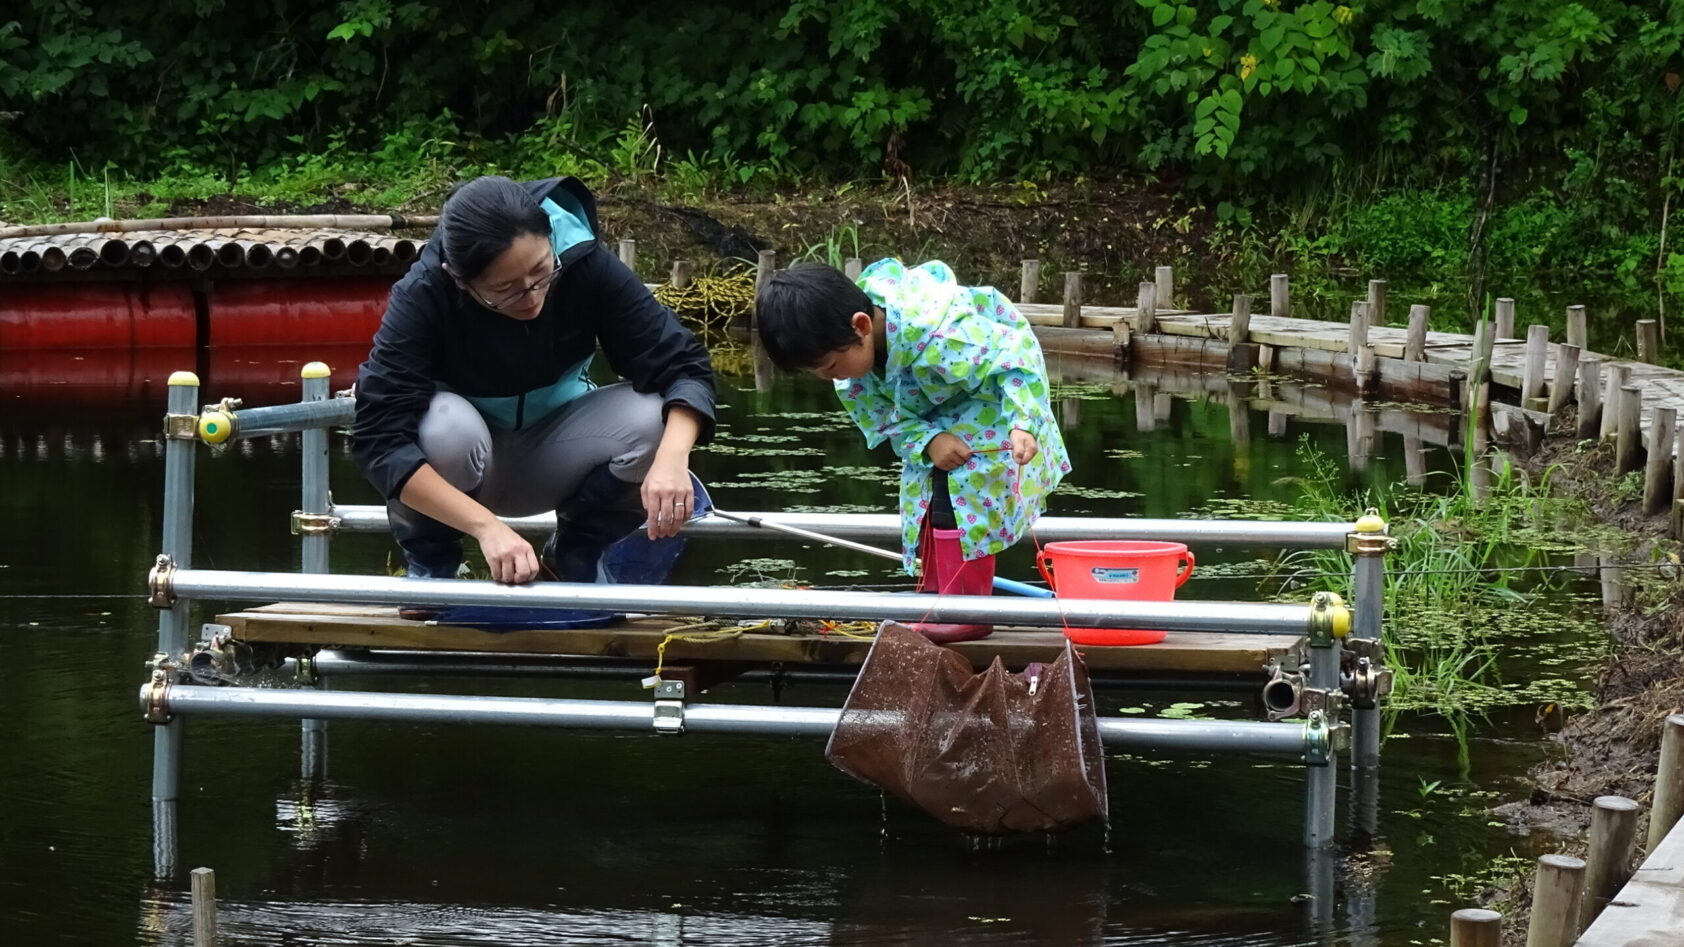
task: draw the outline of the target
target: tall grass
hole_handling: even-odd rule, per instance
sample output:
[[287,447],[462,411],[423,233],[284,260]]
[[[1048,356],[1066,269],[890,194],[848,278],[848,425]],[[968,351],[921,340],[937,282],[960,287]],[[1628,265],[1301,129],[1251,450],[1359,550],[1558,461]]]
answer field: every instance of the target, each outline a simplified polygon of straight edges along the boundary
[[[1427,710],[1443,716],[1458,737],[1466,735],[1470,717],[1512,700],[1500,687],[1498,634],[1489,618],[1499,610],[1524,607],[1566,579],[1551,567],[1550,557],[1570,547],[1553,539],[1557,523],[1572,520],[1576,504],[1551,490],[1551,470],[1535,479],[1497,455],[1470,458],[1491,468],[1490,482],[1476,495],[1466,471],[1442,477],[1438,494],[1427,488],[1401,488],[1386,494],[1344,492],[1344,469],[1305,440],[1298,450],[1309,472],[1293,480],[1300,490],[1296,508],[1307,518],[1349,522],[1368,508],[1386,518],[1397,546],[1386,558],[1384,642],[1394,675],[1393,709]],[[1353,558],[1342,550],[1309,550],[1286,554],[1275,572],[1286,577],[1279,592],[1299,598],[1307,591],[1348,589]]]

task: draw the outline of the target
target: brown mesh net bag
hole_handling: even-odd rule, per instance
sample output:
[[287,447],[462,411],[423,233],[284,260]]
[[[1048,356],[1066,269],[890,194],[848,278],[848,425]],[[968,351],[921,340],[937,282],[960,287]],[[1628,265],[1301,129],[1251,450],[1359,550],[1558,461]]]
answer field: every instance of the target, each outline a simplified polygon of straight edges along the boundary
[[991,834],[1061,830],[1094,818],[1106,819],[1108,809],[1103,757],[1090,681],[1083,664],[1068,645],[1051,665],[1033,665],[1021,673],[1008,672],[998,658],[979,675],[959,653],[932,643],[904,625],[884,621],[847,700],[826,750],[827,758],[844,772],[899,796],[944,823],[969,832]]

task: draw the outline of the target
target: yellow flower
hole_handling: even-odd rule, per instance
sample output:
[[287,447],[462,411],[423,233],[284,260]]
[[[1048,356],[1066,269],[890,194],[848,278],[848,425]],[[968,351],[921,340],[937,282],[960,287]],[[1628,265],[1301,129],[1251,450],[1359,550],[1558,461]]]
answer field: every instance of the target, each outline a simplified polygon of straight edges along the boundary
[[1354,15],[1352,9],[1348,6],[1341,5],[1335,8],[1332,15],[1335,20],[1342,25],[1350,23]]
[[1278,5],[1279,0],[1263,0],[1263,5],[1272,9]]
[[1241,57],[1239,75],[1241,79],[1249,78],[1254,71],[1258,63],[1257,57],[1248,53]]
[[1203,56],[1209,58],[1213,53],[1213,49],[1207,46],[1202,49]]

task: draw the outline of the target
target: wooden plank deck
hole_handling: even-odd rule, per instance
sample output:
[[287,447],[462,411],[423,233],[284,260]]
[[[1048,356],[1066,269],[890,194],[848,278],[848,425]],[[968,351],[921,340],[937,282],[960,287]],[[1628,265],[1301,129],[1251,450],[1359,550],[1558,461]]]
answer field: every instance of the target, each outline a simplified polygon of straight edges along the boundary
[[[1249,326],[1250,341],[1295,352],[1275,367],[1280,370],[1348,367],[1349,324],[1343,323],[1253,314]],[[1589,352],[1581,354],[1602,358],[1604,378],[1616,366],[1627,366],[1631,383],[1643,389],[1641,421],[1646,444],[1656,407],[1672,407],[1684,418],[1684,372],[1636,361]],[[1226,342],[1231,317],[1227,314],[1201,314],[1182,311],[1158,312],[1158,334]],[[1428,332],[1426,342],[1426,365],[1465,372],[1471,368],[1473,338],[1460,333]],[[1496,383],[1513,389],[1522,386],[1525,363],[1525,339],[1497,339],[1493,345],[1490,378]],[[1401,362],[1407,330],[1403,327],[1377,326],[1369,329],[1369,341],[1378,357],[1400,361],[1376,365],[1381,374],[1405,364]],[[1089,329],[1111,329],[1119,320],[1137,329],[1139,312],[1133,307],[1085,306],[1082,311],[1083,326]],[[1020,305],[1020,309],[1041,334],[1062,324],[1062,305]],[[1552,387],[1556,380],[1556,338],[1546,350],[1545,383]],[[1061,337],[1060,344],[1069,350],[1078,343]],[[1524,335],[1525,326],[1517,324],[1516,331]],[[1577,379],[1562,379],[1572,385]]]
[[[602,629],[488,631],[466,627],[433,625],[397,618],[395,607],[312,603],[282,603],[218,616],[214,621],[230,626],[236,639],[252,643],[291,644],[325,647],[458,651],[655,659],[657,646],[680,620],[645,618]],[[1080,648],[1089,669],[1159,674],[1261,675],[1272,658],[1294,667],[1303,657],[1303,640],[1300,636],[1172,632],[1159,645]],[[845,665],[861,664],[871,641],[838,635],[746,633],[736,637],[710,642],[671,641],[665,651],[666,660]],[[1010,667],[1019,668],[1033,661],[1052,661],[1062,648],[1062,635],[1056,631],[1000,628],[991,638],[952,646],[982,668],[997,655]]]
[[1576,947],[1674,947],[1684,943],[1684,820],[1680,820],[1635,872],[1631,879],[1576,942]]

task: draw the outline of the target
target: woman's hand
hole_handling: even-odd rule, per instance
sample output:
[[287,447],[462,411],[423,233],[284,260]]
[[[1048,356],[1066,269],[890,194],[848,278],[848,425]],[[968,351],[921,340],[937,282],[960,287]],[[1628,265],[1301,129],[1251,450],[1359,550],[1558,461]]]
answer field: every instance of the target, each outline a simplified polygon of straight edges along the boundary
[[1038,443],[1034,436],[1028,432],[1021,429],[1013,429],[1010,433],[1010,439],[1012,446],[1012,457],[1020,466],[1025,465],[1034,459],[1038,453]]
[[530,582],[538,575],[539,567],[538,559],[531,545],[500,520],[493,520],[473,534],[490,569],[492,580],[506,584],[522,584]]
[[970,447],[959,437],[947,432],[940,432],[926,446],[926,453],[932,463],[936,468],[946,471],[954,470],[968,461],[973,453]]
[[641,495],[648,518],[648,536],[652,539],[676,536],[690,517],[694,502],[694,494],[686,457],[681,455],[671,459],[658,457],[643,481]]

